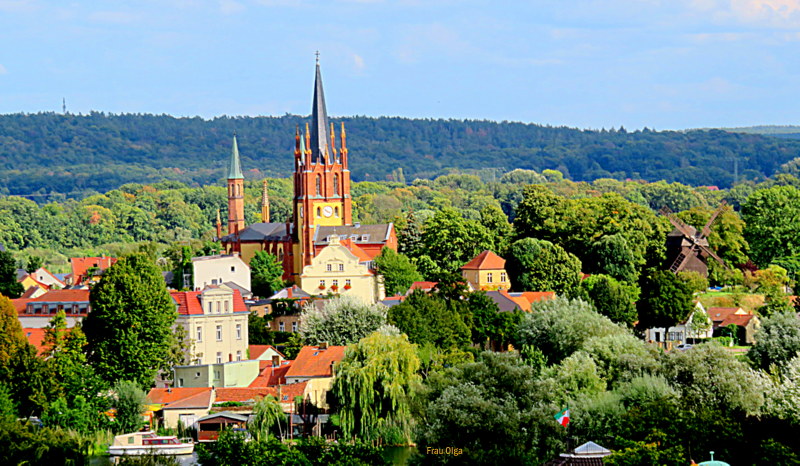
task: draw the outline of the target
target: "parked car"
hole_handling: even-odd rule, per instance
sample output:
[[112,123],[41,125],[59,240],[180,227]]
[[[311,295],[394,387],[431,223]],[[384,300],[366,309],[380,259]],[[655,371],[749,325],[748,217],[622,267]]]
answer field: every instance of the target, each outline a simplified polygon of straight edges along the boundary
[[684,351],[692,348],[693,346],[693,345],[683,343],[685,344],[679,344],[674,348],[680,351]]

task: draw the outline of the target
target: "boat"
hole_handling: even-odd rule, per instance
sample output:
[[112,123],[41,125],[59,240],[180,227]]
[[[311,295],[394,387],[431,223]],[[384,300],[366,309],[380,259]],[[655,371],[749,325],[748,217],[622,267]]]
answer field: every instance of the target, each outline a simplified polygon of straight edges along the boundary
[[188,455],[193,453],[194,445],[193,441],[188,438],[179,439],[175,436],[157,436],[153,431],[149,431],[114,436],[114,440],[108,449],[109,455],[115,456],[130,455],[130,456],[155,454],[160,455]]

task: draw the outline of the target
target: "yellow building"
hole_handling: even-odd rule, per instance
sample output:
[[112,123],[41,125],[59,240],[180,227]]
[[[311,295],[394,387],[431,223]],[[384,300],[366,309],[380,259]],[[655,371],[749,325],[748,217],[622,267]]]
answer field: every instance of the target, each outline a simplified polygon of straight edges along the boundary
[[490,291],[499,290],[509,290],[511,285],[505,267],[506,261],[491,251],[485,250],[461,268],[463,278],[476,290]]
[[300,279],[300,288],[310,295],[326,295],[330,293],[356,296],[368,303],[373,303],[383,300],[385,296],[383,286],[379,278],[371,268],[372,260],[369,255],[349,239],[341,241],[339,235],[330,235],[328,244],[312,259],[311,264],[304,267]]

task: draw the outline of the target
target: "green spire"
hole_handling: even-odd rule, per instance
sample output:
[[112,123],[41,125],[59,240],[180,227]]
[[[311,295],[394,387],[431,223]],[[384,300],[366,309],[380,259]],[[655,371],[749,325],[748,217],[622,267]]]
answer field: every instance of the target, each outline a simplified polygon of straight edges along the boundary
[[236,134],[234,131],[233,141],[232,152],[230,164],[227,179],[244,179],[241,169],[240,160],[237,141]]

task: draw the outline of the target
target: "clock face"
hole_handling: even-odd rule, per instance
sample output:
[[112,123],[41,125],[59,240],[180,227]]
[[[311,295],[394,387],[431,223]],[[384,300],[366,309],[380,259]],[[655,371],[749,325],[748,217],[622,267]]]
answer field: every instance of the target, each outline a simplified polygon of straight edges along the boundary
[[330,206],[324,206],[322,212],[325,217],[331,217],[333,214],[333,208]]

